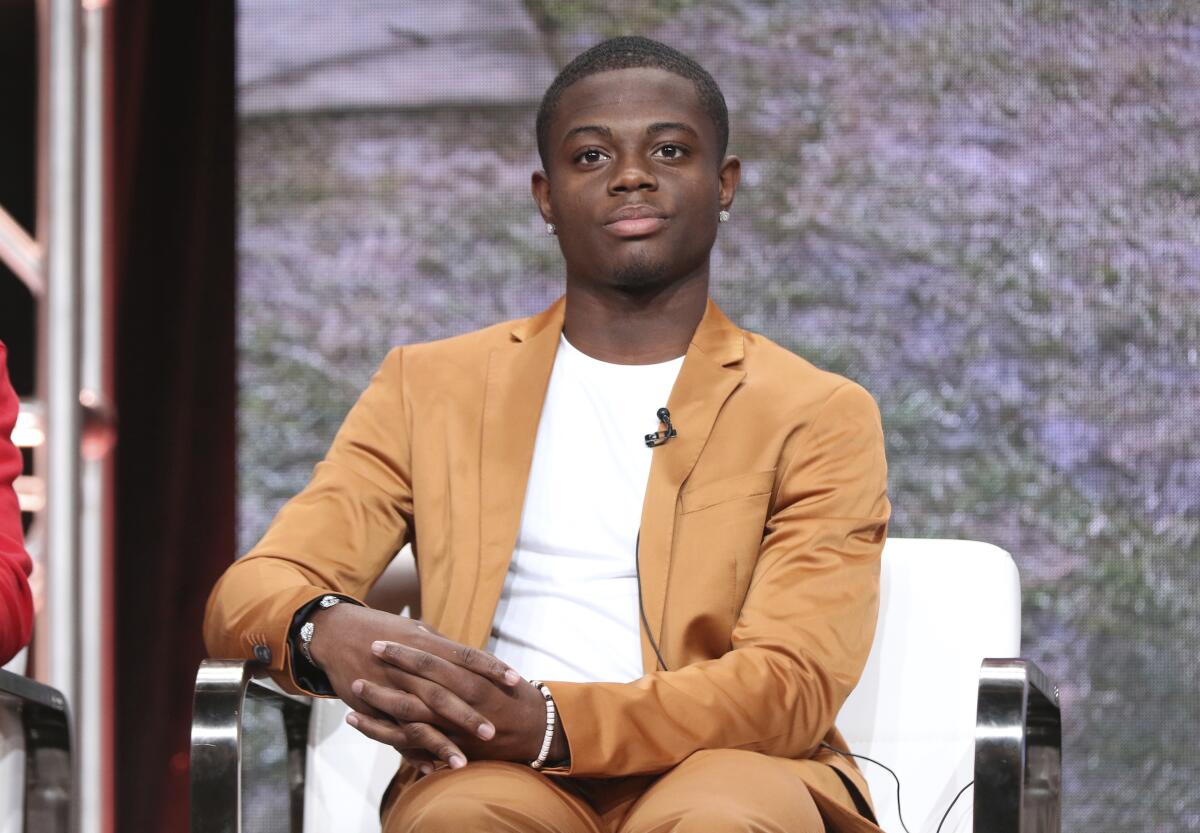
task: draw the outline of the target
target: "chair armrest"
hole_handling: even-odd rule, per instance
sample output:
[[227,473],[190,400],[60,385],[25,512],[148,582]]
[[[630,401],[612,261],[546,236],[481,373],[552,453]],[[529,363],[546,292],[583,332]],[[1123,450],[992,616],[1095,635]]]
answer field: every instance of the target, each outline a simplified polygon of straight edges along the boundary
[[[311,703],[310,698],[283,693],[263,674],[256,676],[260,664],[241,660],[203,660],[198,670],[194,693],[190,773],[192,833],[242,833],[243,818],[280,818],[280,810],[288,820],[288,830],[300,833],[303,823],[305,759]],[[246,829],[267,829],[255,824],[248,824]]]
[[981,666],[976,723],[974,809],[974,830],[978,833],[1059,833],[1061,801],[1061,715],[1058,690],[1032,661],[1017,659],[985,659]]
[[75,812],[70,717],[66,700],[58,690],[8,671],[0,670],[0,709],[19,714],[24,738],[25,758],[25,829],[55,833],[73,829]]

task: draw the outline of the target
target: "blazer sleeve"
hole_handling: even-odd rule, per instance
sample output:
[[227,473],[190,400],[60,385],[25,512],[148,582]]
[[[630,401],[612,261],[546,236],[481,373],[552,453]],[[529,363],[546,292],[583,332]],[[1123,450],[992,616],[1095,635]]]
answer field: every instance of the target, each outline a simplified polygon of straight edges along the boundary
[[629,684],[549,682],[572,753],[568,773],[577,776],[614,776],[662,772],[701,749],[740,748],[790,758],[810,756],[832,727],[836,714],[862,673],[872,642],[879,604],[879,568],[889,512],[883,439],[878,409],[868,392],[849,381],[836,388],[785,454],[775,502],[767,524],[750,587],[731,637],[731,650],[721,657],[674,670],[651,673]]
[[324,459],[317,465],[308,486],[284,505],[261,540],[249,553],[229,567],[212,591],[205,611],[204,636],[209,655],[225,658],[248,658],[256,655],[255,648],[264,645],[270,649],[269,668],[281,686],[293,691],[303,690],[294,679],[287,647],[288,632],[295,612],[323,594],[333,592],[358,599],[365,593],[408,539],[412,525],[410,422],[405,403],[402,347],[390,352],[344,421]]
[[30,640],[33,618],[33,602],[28,580],[33,565],[24,547],[19,504],[12,485],[23,469],[22,455],[10,439],[18,415],[19,402],[8,378],[6,347],[0,342],[0,665],[7,662]]

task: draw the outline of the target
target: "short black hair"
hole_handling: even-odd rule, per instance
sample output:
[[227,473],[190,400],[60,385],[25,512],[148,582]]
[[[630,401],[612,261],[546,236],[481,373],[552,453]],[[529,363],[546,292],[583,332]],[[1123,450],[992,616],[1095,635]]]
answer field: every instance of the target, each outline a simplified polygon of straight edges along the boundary
[[693,81],[701,104],[712,120],[716,128],[720,150],[719,157],[723,158],[728,145],[729,127],[727,106],[722,92],[710,73],[691,58],[661,42],[638,36],[623,36],[604,40],[574,58],[556,77],[543,96],[536,118],[536,130],[538,150],[543,166],[547,166],[549,130],[563,92],[573,84],[591,75],[612,70],[647,67],[660,69]]

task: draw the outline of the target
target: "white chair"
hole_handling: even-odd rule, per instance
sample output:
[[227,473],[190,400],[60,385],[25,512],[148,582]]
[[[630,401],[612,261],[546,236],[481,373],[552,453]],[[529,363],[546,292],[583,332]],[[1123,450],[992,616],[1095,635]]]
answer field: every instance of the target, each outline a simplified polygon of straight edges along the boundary
[[[1000,807],[979,805],[986,792],[956,796],[966,785],[979,778],[980,753],[989,754],[988,742],[980,736],[980,719],[993,719],[976,708],[981,705],[993,707],[1007,676],[1021,681],[1031,673],[1043,692],[1047,687],[1030,663],[988,659],[1020,656],[1021,599],[1018,572],[1008,553],[990,544],[945,540],[889,539],[882,559],[880,615],[873,646],[862,678],[840,712],[837,722],[851,751],[887,765],[902,782],[899,799],[895,778],[875,762],[858,761],[868,781],[880,824],[885,830],[901,833],[900,809],[910,832],[934,833],[953,802],[942,833],[966,833],[972,830],[973,815],[986,813],[991,819],[974,818],[976,831],[1005,813]],[[1058,830],[1058,825],[1031,827],[1032,817],[1024,828],[1010,824],[986,829]],[[1057,716],[1057,692],[1048,692]],[[1041,771],[1026,776],[1042,779]]]
[[[942,833],[1059,833],[1061,731],[1057,694],[1032,663],[1017,659],[1020,643],[1020,592],[1016,568],[1007,552],[985,543],[890,538],[883,553],[880,617],[875,639],[862,680],[844,706],[837,721],[851,752],[887,764],[901,780],[900,803],[892,775],[871,761],[858,761],[869,782],[880,825],[889,833],[902,833],[900,809],[910,833],[933,833],[952,802]],[[211,660],[202,663],[197,680],[192,742],[192,833],[241,833],[246,830],[379,832],[379,800],[400,759],[394,751],[369,741],[343,722],[346,708],[339,700],[315,701],[284,694],[245,661]],[[974,795],[962,789],[974,780]]]
[[65,833],[73,828],[75,806],[73,800],[70,725],[66,702],[59,691],[8,670],[0,669],[0,833]]

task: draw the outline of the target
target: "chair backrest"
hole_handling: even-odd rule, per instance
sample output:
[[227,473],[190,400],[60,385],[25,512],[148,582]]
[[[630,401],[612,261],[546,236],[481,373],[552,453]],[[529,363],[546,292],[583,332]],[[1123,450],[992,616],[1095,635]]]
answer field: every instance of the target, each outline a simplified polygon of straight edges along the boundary
[[[990,544],[952,540],[890,539],[884,550],[881,579],[881,611],[872,650],[862,678],[840,712],[837,723],[852,752],[871,757],[893,769],[902,783],[900,806],[910,832],[932,833],[957,793],[974,778],[975,717],[981,660],[1020,656],[1020,591],[1017,570],[1008,553]],[[896,783],[883,768],[861,759],[858,763],[868,781],[881,826],[892,833],[900,833]],[[972,795],[969,790],[958,800],[942,829],[943,833],[969,833],[972,828]]]
[[[979,669],[984,657],[1015,657],[1019,655],[1020,593],[1016,569],[1009,554],[989,544],[948,540],[888,539],[883,558],[879,624],[864,676],[838,716],[838,725],[853,752],[873,757],[895,770],[902,782],[902,806],[909,831],[931,833],[957,791],[973,778],[974,725]],[[314,702],[310,726],[305,799],[305,833],[335,829],[349,833],[379,833],[378,807],[385,787],[399,764],[399,754],[363,737],[344,722],[346,707],[338,700]],[[881,826],[890,833],[900,833],[895,784],[887,773],[870,762],[858,762],[868,780]],[[968,792],[956,805],[942,833],[967,833],[971,828],[971,796]]]

